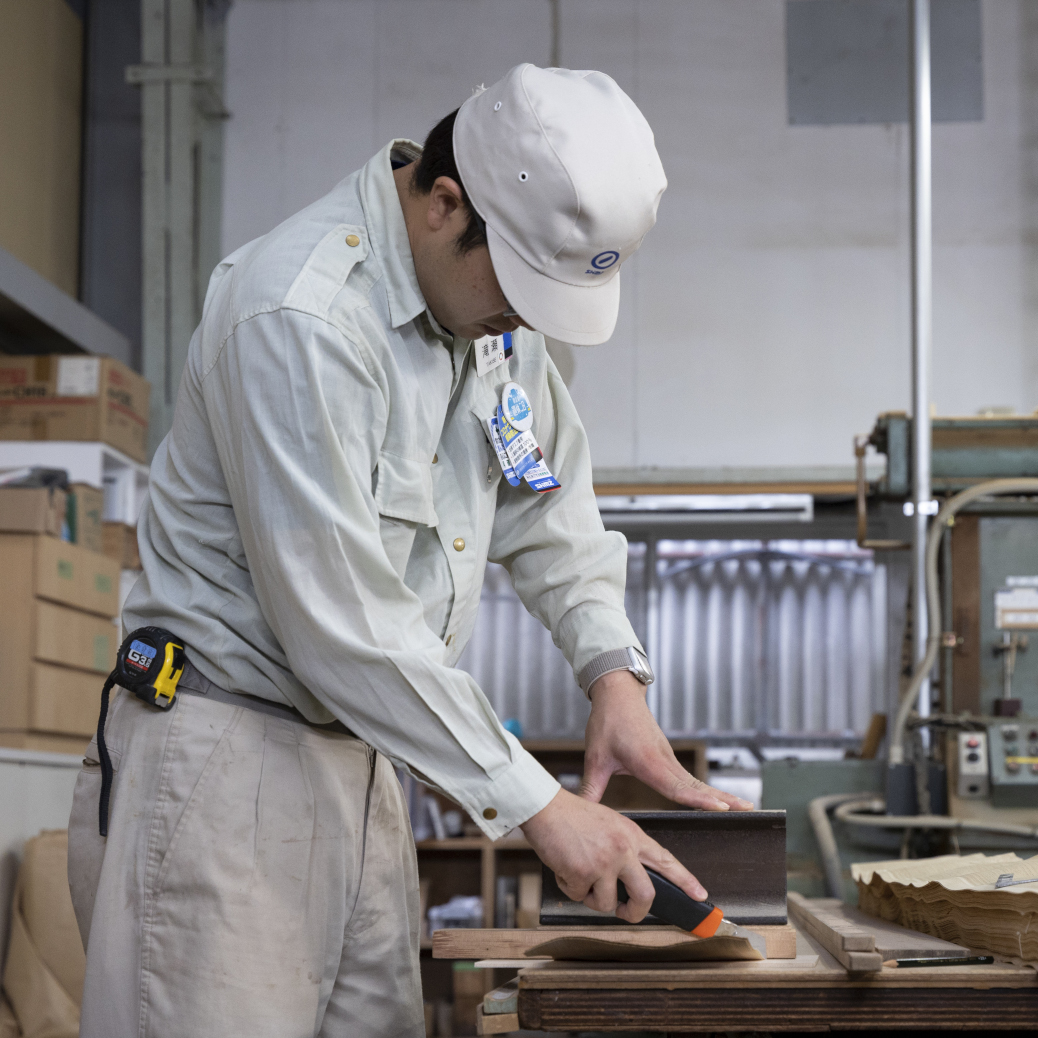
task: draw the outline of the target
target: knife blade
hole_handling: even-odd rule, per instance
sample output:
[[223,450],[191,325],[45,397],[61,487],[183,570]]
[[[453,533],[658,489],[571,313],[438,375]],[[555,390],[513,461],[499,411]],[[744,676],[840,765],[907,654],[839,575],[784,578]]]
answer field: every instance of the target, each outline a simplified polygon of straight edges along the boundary
[[[721,909],[706,901],[696,901],[674,884],[652,869],[646,868],[646,872],[654,886],[655,894],[650,910],[651,914],[661,921],[672,924],[698,937],[731,936],[746,939],[762,958],[767,959],[766,943],[763,936],[725,919]],[[630,899],[622,880],[617,880],[617,900],[624,904]]]

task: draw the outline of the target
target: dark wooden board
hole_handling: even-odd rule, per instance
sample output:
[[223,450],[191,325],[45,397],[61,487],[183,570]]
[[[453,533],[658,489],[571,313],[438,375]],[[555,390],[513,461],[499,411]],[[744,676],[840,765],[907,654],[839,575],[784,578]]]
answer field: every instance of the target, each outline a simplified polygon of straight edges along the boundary
[[[786,819],[785,810],[716,812],[683,810],[679,811],[624,811],[625,815],[693,872],[709,892],[710,901],[722,909],[725,917],[738,925],[783,925],[787,922],[786,903],[787,886]],[[617,919],[612,913],[598,912],[568,898],[558,886],[554,873],[545,866],[542,873],[541,925],[617,927]],[[649,915],[638,926],[660,925],[661,920]]]
[[941,988],[862,988],[850,985],[821,988],[787,986],[732,990],[713,988],[680,989],[520,988],[519,1017],[521,1027],[551,1031],[618,1030],[657,1030],[675,1033],[759,1031],[763,1032],[895,1029],[1009,1031],[1033,1028],[1038,1020],[1038,990],[1030,988],[991,991]]
[[[551,1030],[659,1030],[674,1034],[757,1030],[771,1033],[838,1030],[1015,1031],[1033,1029],[1038,1018],[1038,974],[1032,969],[1005,964],[911,969],[884,969],[877,973],[849,975],[816,939],[797,933],[798,959],[788,962],[701,963],[696,968],[652,965],[597,966],[557,963],[522,970],[519,977],[518,1019],[524,1028]],[[814,966],[806,953],[817,953]]]

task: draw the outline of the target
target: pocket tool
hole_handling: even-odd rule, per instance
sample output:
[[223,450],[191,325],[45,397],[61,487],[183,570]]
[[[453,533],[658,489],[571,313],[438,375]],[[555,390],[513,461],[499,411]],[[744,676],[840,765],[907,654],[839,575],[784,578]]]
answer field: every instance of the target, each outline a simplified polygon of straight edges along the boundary
[[[650,909],[652,915],[663,922],[671,924],[698,937],[728,936],[746,939],[762,958],[767,958],[766,942],[763,936],[731,922],[724,917],[721,909],[706,901],[696,901],[664,877],[651,869],[645,869],[654,886],[655,896]],[[622,881],[617,880],[618,901],[626,903],[630,898]]]
[[159,627],[141,627],[128,635],[117,653],[116,666],[107,679],[102,689],[101,706],[96,737],[102,777],[99,807],[99,833],[103,838],[108,835],[109,804],[114,774],[113,767],[105,739],[105,728],[111,690],[117,684],[148,704],[165,711],[171,708],[177,697],[177,685],[183,673],[187,659],[183,642],[171,633]]

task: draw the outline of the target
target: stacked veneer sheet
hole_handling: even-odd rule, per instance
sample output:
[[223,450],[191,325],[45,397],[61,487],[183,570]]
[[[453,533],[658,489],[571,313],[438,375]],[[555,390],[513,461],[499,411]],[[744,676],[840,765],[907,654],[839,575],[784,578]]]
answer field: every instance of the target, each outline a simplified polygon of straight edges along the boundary
[[[978,854],[962,856],[949,855],[928,859],[862,863],[850,866],[859,891],[859,908],[867,914],[968,947],[976,952],[986,952],[1019,965],[1038,966],[1038,855],[1026,860],[1012,853],[990,856]],[[1015,881],[1034,878],[1034,882],[995,887],[999,877],[1011,873]]]

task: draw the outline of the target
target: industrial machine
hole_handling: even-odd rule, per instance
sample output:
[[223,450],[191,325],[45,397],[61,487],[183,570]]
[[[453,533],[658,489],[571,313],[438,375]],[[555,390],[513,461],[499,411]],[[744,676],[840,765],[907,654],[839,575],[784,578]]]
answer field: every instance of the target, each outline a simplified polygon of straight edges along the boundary
[[[1038,827],[1038,637],[1038,547],[1038,416],[993,416],[932,419],[931,483],[936,500],[928,541],[929,667],[917,668],[891,735],[891,762],[906,753],[917,780],[898,783],[892,770],[887,789],[887,815],[943,814],[972,824],[968,828]],[[867,537],[869,502],[902,502],[905,514],[912,515],[912,419],[902,412],[882,414],[869,436],[857,438],[859,543],[885,551],[910,546],[894,541],[872,542]],[[865,478],[864,459],[869,445],[887,457],[886,473],[869,488]],[[932,674],[932,712],[913,711],[912,696]]]

